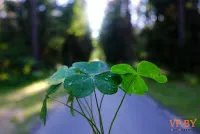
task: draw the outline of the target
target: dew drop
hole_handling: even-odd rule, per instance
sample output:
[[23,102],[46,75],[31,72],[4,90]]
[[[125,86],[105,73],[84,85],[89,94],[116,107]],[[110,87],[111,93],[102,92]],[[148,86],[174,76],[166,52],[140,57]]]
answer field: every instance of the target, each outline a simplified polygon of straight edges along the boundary
[[108,79],[109,78],[105,78],[106,82]]
[[107,76],[110,77],[111,77],[111,75]]
[[72,82],[71,82],[67,84],[70,85],[68,86],[72,85]]

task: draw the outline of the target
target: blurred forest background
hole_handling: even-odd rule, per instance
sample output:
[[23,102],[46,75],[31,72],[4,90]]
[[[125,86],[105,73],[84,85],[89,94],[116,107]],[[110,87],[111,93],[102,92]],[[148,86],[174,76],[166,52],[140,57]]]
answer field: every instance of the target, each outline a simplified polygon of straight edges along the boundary
[[[121,62],[130,64],[136,66],[139,61],[146,60],[153,62],[159,66],[169,79],[168,85],[153,84],[150,80],[148,83],[150,87],[149,95],[182,116],[193,117],[200,116],[200,54],[200,0],[0,0],[0,99],[0,105],[2,109],[0,112],[0,126],[7,118],[11,120],[6,126],[10,126],[10,131],[18,125],[28,125],[33,115],[37,115],[43,98],[44,90],[48,86],[40,81],[45,79],[55,71],[59,65],[64,64],[69,66],[74,62],[81,61],[104,60],[111,64],[116,64]],[[29,131],[32,125],[30,125],[19,132],[20,133]],[[9,111],[10,107],[14,111]],[[197,126],[200,127],[200,121]]]

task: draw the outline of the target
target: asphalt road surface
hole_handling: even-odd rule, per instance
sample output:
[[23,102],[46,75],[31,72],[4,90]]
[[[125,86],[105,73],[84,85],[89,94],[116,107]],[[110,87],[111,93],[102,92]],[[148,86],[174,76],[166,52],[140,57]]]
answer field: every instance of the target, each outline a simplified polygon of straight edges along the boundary
[[[143,96],[131,95],[133,96],[126,96],[125,100],[119,112],[112,129],[111,134],[198,134],[195,132],[191,131],[171,131],[171,127],[169,121],[169,120],[174,119],[175,115],[171,114],[165,109],[154,101],[149,97],[147,95]],[[91,129],[86,120],[79,115],[77,113],[75,117],[72,117],[70,113],[68,108],[63,105],[58,105],[53,112],[49,113],[46,126],[45,127],[41,124],[37,128],[33,130],[32,134],[92,134]],[[103,120],[104,124],[105,134],[108,134],[109,124],[110,126],[111,121],[123,95],[121,91],[116,94],[111,96],[105,96],[103,103],[102,112]],[[98,98],[100,102],[101,94],[97,93]],[[98,117],[96,110],[95,112],[95,116]],[[63,97],[61,100],[66,101]]]

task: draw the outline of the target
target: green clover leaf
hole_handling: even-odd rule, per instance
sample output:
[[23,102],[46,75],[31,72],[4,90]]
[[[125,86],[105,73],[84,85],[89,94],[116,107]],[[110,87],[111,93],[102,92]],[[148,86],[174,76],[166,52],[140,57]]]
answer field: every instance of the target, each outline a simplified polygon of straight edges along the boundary
[[133,94],[144,95],[147,90],[148,92],[148,88],[141,76],[151,78],[155,80],[160,83],[164,83],[167,82],[167,77],[163,75],[161,75],[161,71],[160,70],[157,66],[150,62],[144,61],[143,61],[139,63],[137,70],[137,73],[130,65],[126,64],[121,64],[115,65],[111,67],[111,72],[121,75],[122,79],[122,84],[121,82],[122,88],[122,89],[125,93],[129,94]]
[[78,74],[72,75],[68,77],[64,80],[64,88],[69,91],[70,94],[78,98],[82,98],[90,95],[95,89],[96,86],[97,88],[101,93],[110,95],[116,93],[118,89],[118,86],[121,82],[121,78],[119,75],[111,73],[110,71],[96,75],[92,76],[94,75],[82,74]]
[[163,75],[161,75],[161,72],[159,68],[154,64],[150,62],[146,61],[141,61],[143,62],[140,62],[137,69],[137,73],[141,75],[142,76],[154,79],[155,80],[160,83],[166,83],[167,81],[167,77]]
[[118,86],[121,82],[121,77],[118,75],[114,74],[109,71],[110,72],[106,72],[95,76],[94,78],[95,84],[97,88],[100,92],[104,94],[111,95],[117,92],[118,90]]
[[46,124],[47,110],[47,98],[45,98],[43,102],[43,103],[40,113],[40,118],[43,122],[45,126]]
[[81,98],[89,95],[94,91],[95,87],[95,85],[94,85],[92,77],[86,74],[74,74],[76,75],[72,75],[68,77],[67,76],[65,80],[64,81],[64,88],[69,91],[70,94],[71,92],[71,95],[76,97]]
[[50,85],[56,85],[62,83],[66,77],[76,73],[76,68],[69,68],[69,70],[67,66],[63,66],[59,68],[51,77],[47,79],[47,81],[49,84]]
[[100,73],[108,71],[109,69],[108,65],[104,62],[102,61],[95,61],[91,62],[77,62],[72,65],[72,67],[74,67],[80,70],[80,71],[90,75],[93,75],[100,74]]
[[121,74],[135,74],[136,72],[130,65],[126,64],[117,64],[119,65],[115,65],[111,67],[111,71],[114,73]]
[[70,103],[71,109],[70,107],[70,111],[73,117],[74,115],[75,117],[74,111],[73,107],[74,109],[74,96],[70,95],[69,94],[66,104]]
[[59,84],[50,86],[46,93],[45,99],[44,99],[42,107],[40,112],[40,116],[41,120],[43,120],[45,126],[46,124],[47,110],[47,102],[48,96],[54,93],[60,88],[62,84],[61,83]]

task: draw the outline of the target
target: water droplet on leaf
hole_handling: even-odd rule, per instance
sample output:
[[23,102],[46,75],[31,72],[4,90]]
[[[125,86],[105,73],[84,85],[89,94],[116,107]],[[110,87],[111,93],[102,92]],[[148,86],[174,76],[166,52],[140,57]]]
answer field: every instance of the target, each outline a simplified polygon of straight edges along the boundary
[[71,82],[67,84],[70,85],[68,86],[72,85],[72,82]]

